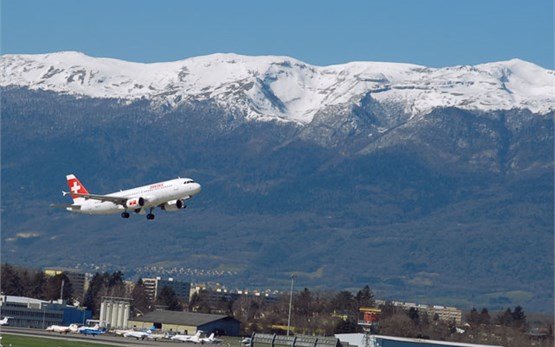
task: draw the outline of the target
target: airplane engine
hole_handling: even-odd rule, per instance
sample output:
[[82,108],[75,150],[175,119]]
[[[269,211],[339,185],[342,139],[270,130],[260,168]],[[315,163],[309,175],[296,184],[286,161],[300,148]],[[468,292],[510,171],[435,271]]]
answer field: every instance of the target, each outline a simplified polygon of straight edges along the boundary
[[183,200],[171,200],[164,204],[163,204],[161,208],[166,211],[176,211],[185,207]]
[[133,198],[126,201],[126,207],[132,209],[140,208],[140,207],[144,206],[145,202],[145,199],[141,197],[137,197],[139,198]]

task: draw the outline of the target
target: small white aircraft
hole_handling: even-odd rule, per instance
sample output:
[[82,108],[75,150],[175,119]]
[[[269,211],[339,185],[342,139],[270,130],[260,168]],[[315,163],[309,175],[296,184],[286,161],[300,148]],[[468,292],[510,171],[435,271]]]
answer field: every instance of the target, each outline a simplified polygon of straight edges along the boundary
[[156,341],[164,339],[168,339],[170,338],[168,334],[166,332],[165,334],[161,333],[157,333],[151,332],[147,337],[147,339]]
[[10,317],[7,316],[5,317],[4,318],[0,320],[0,326],[7,325],[8,325],[8,320],[13,317]]
[[210,336],[206,338],[202,338],[200,339],[200,343],[215,344],[217,344],[223,342],[223,340],[221,339],[215,338],[215,334],[213,333],[212,332]]
[[64,333],[66,334],[70,332],[74,332],[74,333],[78,332],[79,328],[78,325],[74,324],[70,324],[72,325],[66,326],[52,325],[46,328],[46,331],[50,331],[60,333],[60,334]]
[[72,212],[86,214],[108,214],[121,213],[122,218],[130,218],[130,211],[142,214],[147,213],[146,217],[149,221],[154,219],[153,211],[157,206],[166,211],[176,211],[186,207],[185,201],[190,199],[201,191],[201,185],[188,178],[179,178],[104,195],[94,194],[90,194],[81,182],[77,179],[75,175],[71,174],[66,176],[70,192],[63,191],[63,196],[70,195],[73,199],[73,204],[61,205],[50,205],[53,207],[60,207]]
[[138,340],[143,340],[149,336],[150,335],[150,331],[141,331],[129,330],[123,333],[123,337],[132,337],[137,339]]
[[199,341],[202,331],[198,330],[196,334],[195,335],[191,335],[179,334],[175,335],[170,338],[172,341],[189,342],[197,343]]

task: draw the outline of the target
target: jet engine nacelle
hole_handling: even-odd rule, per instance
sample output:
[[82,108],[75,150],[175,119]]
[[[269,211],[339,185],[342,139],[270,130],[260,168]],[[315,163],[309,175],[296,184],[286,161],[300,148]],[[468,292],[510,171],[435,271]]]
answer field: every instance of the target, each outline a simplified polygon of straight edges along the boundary
[[163,204],[161,208],[166,211],[176,211],[185,207],[185,202],[184,204],[183,200],[172,200]]
[[145,199],[141,197],[136,197],[138,198],[133,198],[126,201],[126,207],[130,209],[136,209],[141,207],[144,206],[145,202]]

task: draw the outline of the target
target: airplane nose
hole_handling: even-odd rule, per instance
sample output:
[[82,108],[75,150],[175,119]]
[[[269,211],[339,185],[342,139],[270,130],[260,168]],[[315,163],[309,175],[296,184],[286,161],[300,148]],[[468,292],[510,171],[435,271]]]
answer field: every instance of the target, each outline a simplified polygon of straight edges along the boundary
[[194,194],[198,194],[201,190],[201,185],[197,183],[195,183],[194,190]]

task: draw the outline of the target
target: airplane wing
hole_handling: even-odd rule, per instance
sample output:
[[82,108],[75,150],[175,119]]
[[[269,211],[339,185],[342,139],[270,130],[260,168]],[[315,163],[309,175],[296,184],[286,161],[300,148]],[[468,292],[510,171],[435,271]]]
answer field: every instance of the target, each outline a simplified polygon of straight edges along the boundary
[[124,205],[125,203],[129,198],[125,197],[110,196],[106,195],[91,194],[71,193],[67,192],[63,192],[64,197],[65,196],[70,194],[74,196],[81,197],[86,199],[90,199],[99,200],[103,202],[105,201],[109,201],[115,203],[115,204]]
[[81,207],[80,205],[70,204],[50,204],[50,207],[55,208],[61,208],[65,209],[68,208],[77,209],[81,209]]

